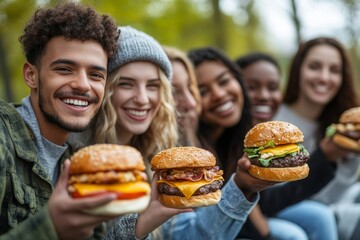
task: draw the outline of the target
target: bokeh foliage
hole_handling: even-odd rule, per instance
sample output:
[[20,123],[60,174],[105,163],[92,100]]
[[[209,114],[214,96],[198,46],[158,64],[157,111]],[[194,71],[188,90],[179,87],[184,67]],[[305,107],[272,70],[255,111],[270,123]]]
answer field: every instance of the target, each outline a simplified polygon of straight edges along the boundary
[[[174,46],[186,51],[192,48],[207,46],[214,46],[222,49],[232,58],[253,51],[264,51],[273,55],[280,61],[283,71],[283,78],[286,79],[286,70],[291,56],[282,56],[273,47],[269,45],[259,17],[254,9],[254,0],[232,0],[235,4],[232,13],[226,13],[221,7],[223,2],[228,0],[96,0],[77,0],[95,8],[100,12],[108,14],[115,18],[119,25],[130,25],[151,35],[164,45]],[[19,101],[30,92],[24,82],[22,75],[22,66],[25,60],[18,39],[26,22],[38,6],[51,6],[63,1],[55,0],[0,0],[0,99],[5,99],[9,101]],[[335,2],[340,2],[345,6],[349,6],[355,1],[347,0],[331,0]],[[354,63],[358,63],[357,51],[353,50]],[[357,49],[356,42],[348,48]]]

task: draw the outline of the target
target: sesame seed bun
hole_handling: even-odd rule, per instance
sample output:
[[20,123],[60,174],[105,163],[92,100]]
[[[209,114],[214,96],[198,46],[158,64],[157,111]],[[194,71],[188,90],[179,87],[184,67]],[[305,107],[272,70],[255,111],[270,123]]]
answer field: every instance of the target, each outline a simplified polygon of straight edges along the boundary
[[116,170],[114,171],[132,170],[136,169],[139,170],[144,171],[145,167],[141,153],[136,149],[130,146],[119,145],[115,144],[95,144],[83,148],[78,151],[72,155],[71,160],[70,174],[94,173],[96,172],[103,171]]
[[181,168],[198,167],[202,167],[215,166],[216,162],[215,156],[210,152],[204,149],[195,147],[175,147],[168,149],[164,150],[158,153],[152,158],[151,162],[151,166],[152,170],[166,169]]
[[106,204],[96,208],[88,209],[83,209],[84,212],[94,215],[111,216],[117,216],[129,213],[140,212],[141,212],[146,209],[146,208],[149,204],[150,200],[150,196],[149,194],[139,198],[126,200],[114,200]]
[[342,123],[348,123],[359,124],[360,122],[360,107],[356,107],[354,108],[349,109],[345,111],[344,111],[340,117],[339,122]]
[[259,166],[254,165],[250,165],[249,172],[251,175],[257,178],[264,180],[277,182],[281,182],[294,181],[306,178],[307,177],[309,173],[309,169],[308,164],[303,164],[305,165],[295,167],[275,168],[257,167]]
[[338,133],[336,133],[333,137],[333,141],[339,146],[345,149],[352,151],[360,152],[360,145],[358,141],[354,140],[343,135]]
[[261,123],[256,125],[251,129],[247,133],[244,140],[244,147],[259,147],[265,145],[271,141],[273,141],[275,145],[279,145],[302,142],[304,138],[303,134],[299,128],[291,123],[279,121],[269,121]]

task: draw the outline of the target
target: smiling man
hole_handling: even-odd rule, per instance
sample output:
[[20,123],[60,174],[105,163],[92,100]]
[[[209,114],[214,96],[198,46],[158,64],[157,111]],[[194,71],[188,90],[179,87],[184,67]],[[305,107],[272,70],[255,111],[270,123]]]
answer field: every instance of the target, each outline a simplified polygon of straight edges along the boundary
[[81,209],[103,205],[115,198],[111,194],[75,201],[70,198],[66,189],[68,177],[69,162],[65,161],[64,170],[60,175],[61,166],[70,154],[70,150],[66,142],[70,131],[84,131],[100,107],[104,95],[108,58],[115,52],[119,35],[115,22],[108,15],[100,15],[90,8],[72,3],[67,3],[48,9],[39,9],[28,22],[20,39],[26,56],[26,62],[23,66],[23,77],[30,90],[30,96],[23,99],[21,105],[17,106],[0,101],[0,239],[83,239],[92,235],[96,226],[111,218],[100,216],[93,216],[83,213]]

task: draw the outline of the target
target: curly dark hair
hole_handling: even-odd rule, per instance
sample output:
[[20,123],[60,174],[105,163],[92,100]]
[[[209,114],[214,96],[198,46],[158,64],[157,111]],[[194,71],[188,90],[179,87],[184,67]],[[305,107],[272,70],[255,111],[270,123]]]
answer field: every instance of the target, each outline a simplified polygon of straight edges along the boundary
[[44,9],[46,8],[38,9],[26,25],[22,36],[20,36],[19,40],[23,46],[27,61],[32,64],[37,64],[41,56],[44,52],[49,41],[54,37],[59,36],[63,36],[67,39],[74,39],[84,41],[89,40],[93,40],[99,43],[103,48],[109,57],[116,51],[119,34],[115,21],[109,15],[100,15],[92,8],[83,6],[79,4],[69,2],[67,3],[60,4],[53,8]]

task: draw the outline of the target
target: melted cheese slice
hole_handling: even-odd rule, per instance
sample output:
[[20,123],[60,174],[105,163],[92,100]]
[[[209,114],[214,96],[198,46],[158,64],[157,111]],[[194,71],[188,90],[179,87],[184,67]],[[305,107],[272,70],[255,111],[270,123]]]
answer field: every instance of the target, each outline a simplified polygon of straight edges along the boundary
[[282,155],[300,151],[300,149],[298,145],[296,144],[285,144],[287,145],[283,145],[277,146],[273,148],[267,148],[260,151],[261,154],[267,153],[271,153],[275,155]]
[[179,189],[187,199],[191,199],[189,198],[201,187],[205,185],[210,184],[215,181],[218,180],[222,180],[224,181],[223,177],[219,176],[217,177],[213,177],[215,178],[211,181],[202,180],[198,181],[193,181],[195,182],[189,181],[174,181],[160,180],[156,182],[159,183],[165,183],[173,187],[175,187]]
[[150,187],[149,183],[141,181],[136,181],[138,182],[132,182],[117,184],[90,184],[78,183],[72,184],[75,188],[81,195],[85,195],[97,192],[108,191],[118,192],[125,193],[133,193],[142,192],[149,193],[150,191]]

